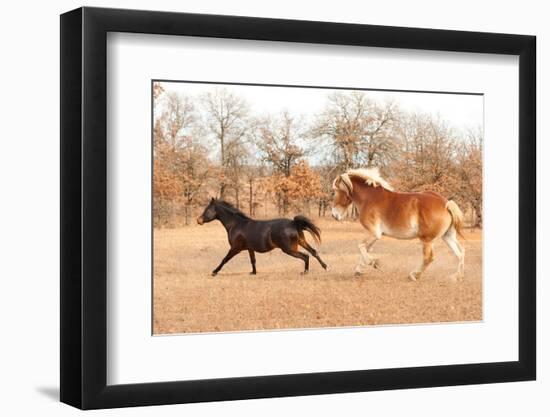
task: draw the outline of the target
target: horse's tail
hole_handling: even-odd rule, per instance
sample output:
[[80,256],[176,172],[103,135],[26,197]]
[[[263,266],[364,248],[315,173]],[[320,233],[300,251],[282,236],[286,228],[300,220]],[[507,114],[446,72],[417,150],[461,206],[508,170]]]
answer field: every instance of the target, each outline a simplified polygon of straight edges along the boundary
[[463,218],[463,214],[459,207],[453,200],[449,200],[446,204],[446,208],[449,212],[451,216],[452,221],[452,225],[455,229],[459,236],[465,239],[464,235],[462,234]]
[[293,222],[299,232],[305,230],[309,232],[318,245],[321,241],[321,232],[319,228],[310,220],[304,216],[300,215],[294,217]]

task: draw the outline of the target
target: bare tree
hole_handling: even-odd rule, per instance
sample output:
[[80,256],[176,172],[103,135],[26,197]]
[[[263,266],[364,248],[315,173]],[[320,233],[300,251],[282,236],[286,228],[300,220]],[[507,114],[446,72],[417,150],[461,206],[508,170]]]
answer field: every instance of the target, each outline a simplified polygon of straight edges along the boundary
[[462,144],[459,148],[458,161],[457,167],[459,172],[460,186],[460,192],[462,200],[468,202],[471,206],[475,215],[474,226],[481,227],[482,223],[483,199],[483,139],[483,132],[480,126],[478,129],[471,129],[467,131],[466,136]]
[[392,158],[397,149],[397,141],[394,128],[398,112],[396,106],[390,102],[381,104],[369,99],[366,93],[355,91],[348,94],[338,92],[330,95],[325,109],[317,118],[310,131],[311,137],[328,145],[329,154],[333,164],[343,170],[361,166],[384,165]]
[[400,184],[410,191],[431,187],[432,190],[437,191],[444,188],[443,184],[448,181],[452,171],[456,152],[457,139],[452,129],[442,120],[429,115],[419,114],[413,114],[401,118],[400,128],[402,148],[397,161],[393,166],[393,172],[398,174]]
[[220,198],[224,198],[228,180],[229,165],[234,172],[237,162],[235,152],[238,149],[242,149],[242,141],[248,129],[247,119],[249,110],[246,101],[225,89],[216,88],[212,91],[207,93],[202,96],[202,101],[207,117],[206,124],[209,130],[215,136],[220,148],[220,163],[221,169],[219,193]]
[[233,191],[234,202],[238,209],[241,204],[240,193],[243,179],[244,178],[248,160],[250,156],[246,144],[243,140],[233,140],[226,144],[225,155],[224,180],[224,184]]
[[257,165],[250,163],[252,164],[247,165],[244,171],[244,179],[245,179],[248,197],[248,209],[250,216],[256,216],[257,209],[260,204],[258,200],[261,195],[263,194],[262,191],[265,191],[262,182],[266,175],[265,172],[265,167],[262,165]]
[[424,114],[410,114],[402,117],[399,124],[399,133],[401,137],[401,147],[398,158],[389,166],[398,188],[410,191],[430,190],[435,191],[455,200],[465,207],[470,207],[476,214],[475,225],[481,225],[482,202],[482,133],[481,128],[461,133],[450,127],[448,123],[438,117]]
[[190,130],[197,119],[195,108],[190,97],[176,94],[175,92],[165,93],[163,102],[157,106],[155,110],[155,119],[163,133],[162,138],[171,146],[178,147],[181,140],[188,136]]
[[295,119],[287,112],[283,112],[276,118],[271,117],[265,118],[258,122],[257,137],[256,143],[264,162],[271,166],[274,178],[279,178],[273,184],[277,183],[278,190],[274,190],[277,200],[277,205],[280,212],[284,214],[288,211],[289,205],[289,192],[288,183],[283,179],[290,177],[293,168],[304,154],[303,149],[297,144],[297,140],[302,137],[303,133]]
[[275,118],[271,117],[265,118],[259,122],[258,136],[257,145],[262,155],[263,160],[271,165],[276,172],[289,177],[292,167],[296,164],[297,160],[304,156],[304,150],[297,144],[297,140],[302,137],[304,133],[300,128],[298,122],[289,113],[285,111]]
[[326,214],[326,210],[330,207],[332,200],[332,195],[333,191],[332,187],[334,178],[336,174],[337,168],[331,165],[322,165],[315,168],[320,178],[320,190],[317,201],[318,207],[318,216],[323,218]]

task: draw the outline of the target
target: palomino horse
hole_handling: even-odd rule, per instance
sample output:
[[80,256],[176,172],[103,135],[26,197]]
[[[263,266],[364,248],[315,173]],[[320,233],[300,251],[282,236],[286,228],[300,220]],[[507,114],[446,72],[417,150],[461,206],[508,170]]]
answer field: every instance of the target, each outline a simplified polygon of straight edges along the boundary
[[441,237],[458,260],[457,271],[450,277],[454,280],[463,278],[465,250],[458,242],[457,235],[463,236],[461,230],[463,214],[456,203],[434,192],[419,192],[409,193],[395,192],[389,184],[381,177],[377,168],[350,170],[336,178],[333,183],[335,193],[332,214],[338,220],[342,220],[352,203],[356,206],[361,224],[373,235],[359,243],[360,259],[354,273],[359,276],[366,265],[378,266],[378,261],[369,254],[374,244],[384,235],[399,239],[420,239],[423,244],[423,261],[419,268],[408,275],[414,281],[418,280],[434,258],[432,245],[435,239]]
[[317,243],[320,243],[321,235],[320,229],[309,219],[300,215],[296,216],[292,219],[255,220],[249,217],[228,202],[212,198],[202,214],[196,219],[199,225],[218,219],[226,229],[230,246],[228,253],[221,262],[212,272],[212,276],[216,275],[229,260],[242,251],[248,250],[252,267],[252,274],[256,274],[256,263],[255,252],[264,253],[279,247],[284,253],[304,261],[304,275],[309,269],[309,256],[298,250],[298,246],[302,247],[318,260],[325,271],[328,267],[322,260],[315,249],[305,239],[304,231],[309,232]]

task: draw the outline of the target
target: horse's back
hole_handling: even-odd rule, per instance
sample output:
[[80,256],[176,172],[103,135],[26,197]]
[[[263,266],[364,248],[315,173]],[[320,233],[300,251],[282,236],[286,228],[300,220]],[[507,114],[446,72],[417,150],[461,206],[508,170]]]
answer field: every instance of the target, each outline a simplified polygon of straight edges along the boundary
[[242,226],[242,232],[243,236],[246,241],[247,248],[259,252],[267,252],[281,246],[284,240],[289,238],[289,234],[292,234],[293,229],[295,233],[295,227],[293,228],[292,220],[281,218],[283,219],[260,220],[253,220]]
[[290,239],[296,238],[298,236],[298,232],[296,226],[292,220],[284,218],[280,218],[269,221],[271,222],[271,235],[274,242],[279,246],[280,246]]
[[440,194],[436,192],[432,191],[424,191],[419,193],[431,200],[436,200],[441,203],[446,204],[447,200],[447,199]]
[[448,200],[440,194],[436,192],[432,191],[422,191],[420,192],[395,192],[393,193],[397,198],[407,200],[416,200],[422,204],[426,204],[445,205]]

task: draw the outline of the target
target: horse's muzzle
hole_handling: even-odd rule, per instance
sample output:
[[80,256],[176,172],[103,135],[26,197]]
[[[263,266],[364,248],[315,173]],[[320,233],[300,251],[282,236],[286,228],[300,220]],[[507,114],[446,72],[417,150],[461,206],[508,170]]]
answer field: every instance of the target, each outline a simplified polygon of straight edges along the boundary
[[339,221],[343,220],[343,216],[339,213],[337,209],[333,207],[331,211],[332,217],[337,220]]
[[204,222],[202,215],[201,217],[200,215],[197,219],[197,223],[200,225],[202,225]]

